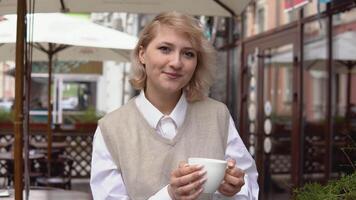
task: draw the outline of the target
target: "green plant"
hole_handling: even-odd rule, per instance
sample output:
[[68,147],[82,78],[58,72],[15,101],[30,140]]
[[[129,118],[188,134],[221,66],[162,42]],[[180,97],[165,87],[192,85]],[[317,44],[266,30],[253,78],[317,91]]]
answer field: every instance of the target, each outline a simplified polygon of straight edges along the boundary
[[347,146],[341,148],[341,150],[348,161],[349,162],[348,166],[351,167],[354,172],[356,172],[356,160],[354,160],[355,156],[354,157],[356,150],[356,143],[353,138],[349,135],[347,135],[347,137],[351,142],[351,144]]
[[331,181],[327,185],[323,186],[317,183],[311,183],[307,184],[303,187],[295,190],[293,194],[294,199],[299,200],[356,200],[356,172],[352,173],[354,174],[346,175],[340,179]]
[[276,113],[272,113],[270,119],[271,117],[272,122],[274,123],[281,124],[285,124],[291,122],[292,118],[291,116],[285,115],[279,115]]
[[345,116],[337,115],[336,117],[335,115],[333,119],[335,124],[340,124],[345,123],[346,119]]
[[353,153],[356,149],[356,144],[352,137],[348,135],[348,137],[351,142],[350,146],[342,147],[341,149],[348,161],[350,166],[353,171],[349,172],[352,174],[345,175],[339,179],[330,181],[325,185],[323,186],[317,183],[307,183],[304,187],[294,190],[293,195],[295,200],[356,200],[356,169],[354,157],[354,153]]
[[105,114],[101,112],[97,112],[95,108],[91,107],[90,107],[87,109],[82,113],[76,116],[73,116],[74,120],[75,121],[81,123],[95,123]]
[[11,111],[6,111],[8,110],[2,109],[0,107],[0,122],[12,122],[13,120],[13,115]]

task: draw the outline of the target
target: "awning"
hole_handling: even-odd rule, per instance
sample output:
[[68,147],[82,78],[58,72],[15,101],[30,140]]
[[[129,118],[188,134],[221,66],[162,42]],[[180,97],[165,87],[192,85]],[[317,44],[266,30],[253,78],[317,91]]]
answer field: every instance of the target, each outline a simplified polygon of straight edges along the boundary
[[[159,13],[165,11],[176,11],[194,15],[221,16],[231,16],[231,13],[227,10],[229,9],[238,15],[245,9],[251,0],[36,0],[35,8],[35,12],[109,12],[117,12],[140,13]],[[0,14],[12,14],[16,13],[17,1],[11,0],[0,0]],[[224,4],[226,8],[225,8],[220,4]]]

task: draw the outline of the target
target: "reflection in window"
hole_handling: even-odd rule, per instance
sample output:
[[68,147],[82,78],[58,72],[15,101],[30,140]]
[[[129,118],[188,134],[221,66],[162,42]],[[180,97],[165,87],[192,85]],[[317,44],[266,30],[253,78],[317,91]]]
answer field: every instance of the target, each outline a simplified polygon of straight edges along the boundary
[[327,136],[325,131],[327,119],[327,92],[328,80],[329,78],[327,72],[327,45],[325,19],[321,19],[321,21],[315,21],[305,24],[304,35],[304,47],[303,80],[303,125],[302,129],[304,133],[304,153],[305,157],[304,164],[304,172],[307,176],[316,173],[323,173],[327,167],[325,161],[326,151],[321,149],[326,149],[325,143]]
[[271,49],[265,52],[266,57],[265,62],[265,78],[264,91],[264,95],[266,99],[270,101],[273,108],[273,116],[291,116],[292,108],[291,110],[292,102],[293,78],[293,69],[292,71],[293,60],[292,45],[286,45],[278,48]]
[[257,14],[258,20],[258,32],[260,33],[264,31],[265,29],[265,9],[263,8],[258,8]]
[[332,93],[333,91],[333,102],[332,106],[333,114],[332,120],[333,134],[333,148],[332,150],[333,156],[332,172],[351,173],[354,171],[349,160],[356,161],[356,155],[353,150],[348,147],[355,145],[356,137],[356,94],[354,91],[356,87],[356,16],[356,9],[353,9],[333,16],[333,25],[332,29],[333,39],[333,47],[332,51],[333,55],[333,59],[332,66],[334,70]]
[[63,84],[63,96],[61,102],[60,101],[63,110],[87,110],[91,103],[91,98],[90,83],[86,82],[68,82]]

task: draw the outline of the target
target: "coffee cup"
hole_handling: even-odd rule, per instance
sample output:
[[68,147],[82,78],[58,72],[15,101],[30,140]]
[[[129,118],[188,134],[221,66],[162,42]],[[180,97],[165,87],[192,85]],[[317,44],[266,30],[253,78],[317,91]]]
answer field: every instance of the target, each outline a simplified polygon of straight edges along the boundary
[[206,170],[207,174],[206,173],[207,179],[203,186],[203,193],[213,193],[217,190],[223,179],[225,174],[225,171],[227,167],[227,161],[223,160],[212,159],[206,158],[190,157],[192,158],[188,158],[188,164],[193,165],[202,165],[204,166],[204,170]]

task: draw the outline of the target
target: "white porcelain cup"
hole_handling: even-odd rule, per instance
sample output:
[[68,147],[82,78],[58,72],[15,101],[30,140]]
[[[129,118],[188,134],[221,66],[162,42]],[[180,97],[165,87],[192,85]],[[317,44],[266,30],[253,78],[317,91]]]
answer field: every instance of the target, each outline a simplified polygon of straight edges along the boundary
[[205,170],[207,171],[207,179],[203,186],[204,190],[203,189],[203,193],[213,193],[217,190],[223,179],[225,174],[225,172],[227,165],[227,161],[223,160],[212,159],[204,158],[190,157],[192,158],[188,158],[188,164],[193,165],[203,165]]

